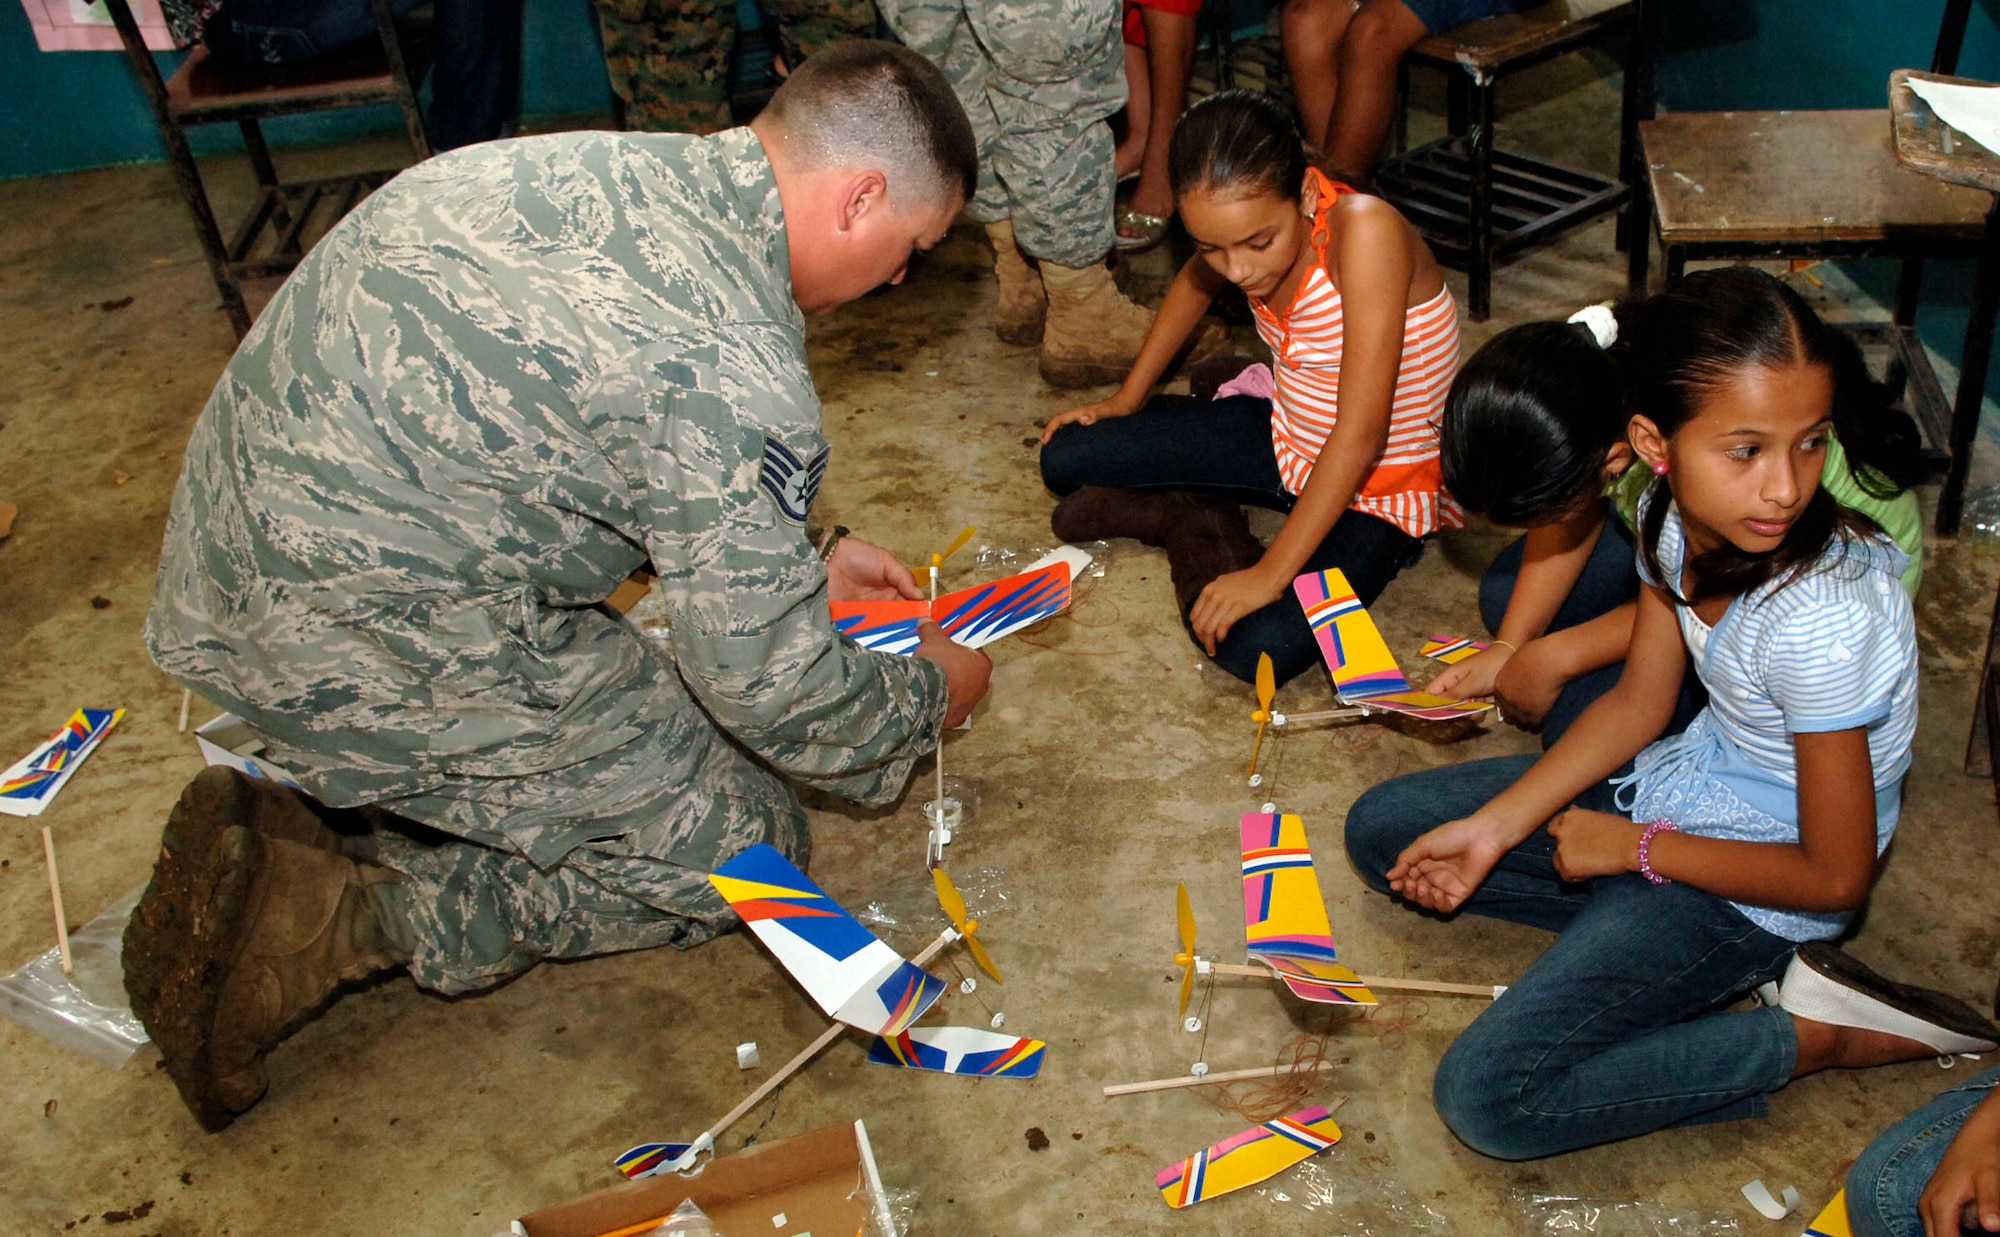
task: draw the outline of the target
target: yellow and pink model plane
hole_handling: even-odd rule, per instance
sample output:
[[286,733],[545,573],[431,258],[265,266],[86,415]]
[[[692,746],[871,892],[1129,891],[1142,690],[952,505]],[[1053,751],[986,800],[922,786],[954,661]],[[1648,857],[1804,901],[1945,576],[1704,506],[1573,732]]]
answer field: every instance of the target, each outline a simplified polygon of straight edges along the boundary
[[734,1110],[691,1143],[646,1143],[626,1151],[614,1163],[621,1173],[635,1178],[691,1169],[712,1146],[715,1137],[849,1026],[876,1036],[868,1058],[879,1064],[976,1077],[1032,1078],[1039,1072],[1045,1042],[976,1028],[912,1026],[945,992],[946,984],[920,968],[950,943],[964,939],[978,963],[998,980],[992,961],[976,938],[977,921],[967,919],[964,902],[942,869],[933,872],[942,907],[953,924],[913,960],[906,959],[878,938],[774,848],[760,843],[743,851],[710,876],[711,883],[785,969],[836,1023]]

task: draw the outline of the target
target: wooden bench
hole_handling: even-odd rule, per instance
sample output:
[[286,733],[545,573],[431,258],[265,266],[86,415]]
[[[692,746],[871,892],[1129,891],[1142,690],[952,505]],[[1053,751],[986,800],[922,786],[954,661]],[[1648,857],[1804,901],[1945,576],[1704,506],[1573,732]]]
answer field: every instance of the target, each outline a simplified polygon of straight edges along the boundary
[[[125,0],[105,0],[133,68],[153,108],[167,155],[195,221],[223,305],[239,337],[248,332],[250,317],[241,286],[242,279],[286,273],[303,257],[310,224],[331,223],[400,168],[281,183],[259,123],[269,117],[388,103],[398,106],[419,161],[431,153],[390,0],[370,0],[380,37],[310,61],[270,66],[239,66],[220,61],[198,45],[164,81]],[[228,241],[224,240],[185,133],[189,126],[236,122],[258,182],[258,198]]]
[[[1448,137],[1386,159],[1376,173],[1376,186],[1423,234],[1440,260],[1468,271],[1468,315],[1477,322],[1490,314],[1492,269],[1497,261],[1625,204],[1633,196],[1636,124],[1653,111],[1655,50],[1661,0],[1551,0],[1530,9],[1493,17],[1424,38],[1405,56],[1404,73],[1412,66],[1444,71],[1450,84]],[[1569,52],[1627,36],[1620,128],[1619,176],[1609,178],[1494,146],[1495,86],[1500,79]]]

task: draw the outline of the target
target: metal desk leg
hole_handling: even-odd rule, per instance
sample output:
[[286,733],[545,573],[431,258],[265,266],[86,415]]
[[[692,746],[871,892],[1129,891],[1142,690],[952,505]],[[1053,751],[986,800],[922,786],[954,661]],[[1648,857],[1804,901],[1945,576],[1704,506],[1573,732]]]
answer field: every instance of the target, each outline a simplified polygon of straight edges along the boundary
[[1986,218],[1985,235],[1975,281],[1974,299],[1970,314],[1950,430],[1950,460],[1939,499],[1936,529],[1941,536],[1955,535],[1959,527],[1972,449],[1976,440],[1992,348],[1996,314],[2000,307],[2000,196],[1996,199]]

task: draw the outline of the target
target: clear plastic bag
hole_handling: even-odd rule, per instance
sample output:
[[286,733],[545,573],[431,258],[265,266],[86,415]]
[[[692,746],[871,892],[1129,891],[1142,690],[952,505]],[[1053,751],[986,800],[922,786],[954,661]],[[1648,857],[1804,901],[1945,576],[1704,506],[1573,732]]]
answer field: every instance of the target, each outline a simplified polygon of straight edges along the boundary
[[70,936],[73,974],[63,974],[59,948],[53,948],[0,979],[0,1012],[57,1042],[114,1069],[120,1068],[149,1037],[131,1010],[122,979],[122,939],[129,917],[145,889],[139,886]]
[[858,1237],[903,1237],[910,1232],[920,1200],[920,1192],[914,1189],[882,1189],[879,1206],[870,1196],[869,1186],[864,1181],[849,1198],[862,1199],[868,1207],[868,1217]]
[[[938,903],[935,885],[928,879],[914,880],[889,888],[878,898],[852,911],[855,918],[870,927],[921,934],[933,934],[951,925]],[[990,866],[950,872],[953,883],[966,902],[968,917],[980,920],[1013,908],[1014,902],[1006,887],[1006,873],[1001,869]]]
[[1374,1171],[1360,1170],[1351,1162],[1319,1157],[1305,1161],[1289,1173],[1254,1190],[1268,1200],[1316,1216],[1312,1231],[1318,1237],[1389,1237],[1393,1234],[1432,1234],[1438,1237],[1456,1237],[1457,1231],[1447,1217],[1416,1198],[1402,1183]]
[[1742,1231],[1735,1215],[1648,1202],[1607,1200],[1521,1192],[1514,1194],[1515,1209],[1524,1221],[1520,1231],[1533,1234],[1590,1234],[1596,1237],[1717,1237]]
[[667,1218],[663,1224],[651,1232],[679,1237],[723,1237],[708,1216],[690,1197],[684,1200]]
[[[978,573],[983,577],[987,575],[1006,575],[1020,572],[1030,564],[1054,551],[1058,545],[1033,544],[1024,546],[982,544],[974,553],[973,562],[976,567],[989,570]],[[1111,542],[1098,540],[1074,544],[1091,556],[1092,563],[1079,574],[1079,578],[1100,579],[1104,577],[1107,566],[1113,555]]]

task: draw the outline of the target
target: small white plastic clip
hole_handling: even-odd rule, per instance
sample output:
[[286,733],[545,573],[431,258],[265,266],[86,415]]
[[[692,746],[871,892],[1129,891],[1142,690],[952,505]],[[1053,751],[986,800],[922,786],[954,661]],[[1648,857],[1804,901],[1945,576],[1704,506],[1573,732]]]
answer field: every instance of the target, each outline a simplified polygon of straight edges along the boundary
[[999,1030],[1003,1028],[1005,1024],[1005,1016],[1004,1012],[995,1012],[990,1021],[990,1026],[995,1030]]
[[969,995],[975,991],[978,985],[975,977],[968,976],[963,978],[959,986],[959,991],[963,994]]
[[1194,1034],[1200,1032],[1202,1025],[1202,1020],[1197,1016],[1191,1015],[1184,1018],[1183,1027],[1185,1033]]
[[739,1070],[748,1070],[758,1068],[761,1064],[761,1060],[758,1045],[753,1041],[739,1044],[736,1049],[737,1063]]
[[1191,1075],[1198,1077],[1206,1077],[1209,1072],[1209,1067],[1205,1061],[1196,1061],[1190,1068]]

